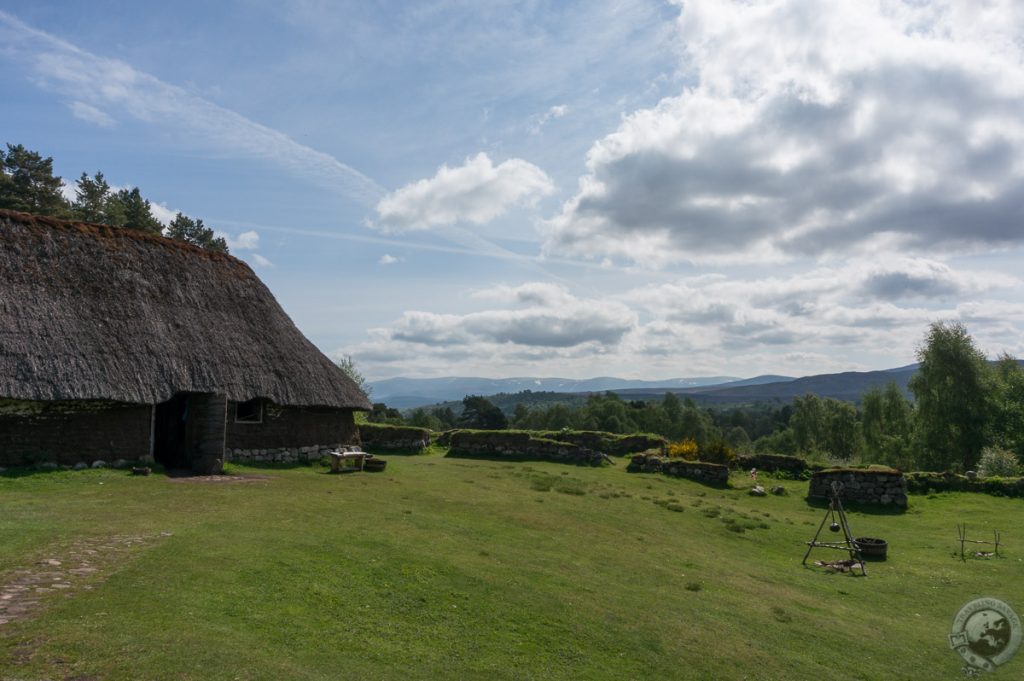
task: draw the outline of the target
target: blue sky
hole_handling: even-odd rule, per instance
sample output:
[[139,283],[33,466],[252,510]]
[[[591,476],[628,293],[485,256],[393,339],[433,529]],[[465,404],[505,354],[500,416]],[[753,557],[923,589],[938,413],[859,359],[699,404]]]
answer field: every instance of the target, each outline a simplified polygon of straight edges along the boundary
[[66,181],[101,169],[113,185],[136,185],[165,213],[181,210],[226,235],[235,254],[251,263],[301,329],[330,356],[351,355],[368,377],[455,375],[661,378],[702,375],[804,374],[907,364],[931,320],[963,320],[986,353],[1024,354],[1020,269],[1024,180],[1024,14],[1013,2],[849,2],[775,1],[355,2],[255,0],[214,3],[0,1],[1,141],[24,144],[52,158]]

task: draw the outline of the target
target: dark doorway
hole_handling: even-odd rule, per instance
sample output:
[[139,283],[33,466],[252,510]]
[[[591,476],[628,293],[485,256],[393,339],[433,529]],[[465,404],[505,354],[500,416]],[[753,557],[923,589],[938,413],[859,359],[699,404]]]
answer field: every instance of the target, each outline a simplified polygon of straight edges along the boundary
[[154,459],[168,469],[190,469],[192,465],[188,436],[187,422],[189,415],[189,394],[177,394],[169,400],[156,405],[154,432]]

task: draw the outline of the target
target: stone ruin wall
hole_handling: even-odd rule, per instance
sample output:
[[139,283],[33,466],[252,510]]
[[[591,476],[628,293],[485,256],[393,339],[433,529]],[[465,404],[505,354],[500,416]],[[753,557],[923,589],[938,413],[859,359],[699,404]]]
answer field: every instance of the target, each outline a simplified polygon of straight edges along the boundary
[[524,432],[494,431],[455,431],[451,437],[450,455],[471,458],[506,458],[510,460],[544,460],[567,463],[595,465],[599,465],[606,460],[605,454],[569,443],[534,437]]
[[420,451],[430,446],[431,431],[424,428],[390,426],[364,423],[358,425],[359,435],[364,447],[367,451]]
[[896,471],[862,470],[842,469],[838,470],[825,470],[814,473],[810,479],[808,497],[827,499],[831,493],[831,483],[835,481],[843,484],[841,501],[877,505],[890,505],[900,507],[906,507],[908,503],[906,480],[901,472]]
[[298,447],[283,447],[263,449],[226,448],[225,453],[226,461],[238,463],[269,463],[282,464],[315,462],[335,451],[359,451],[361,446],[339,443],[331,445],[314,445]]
[[678,459],[668,459],[657,455],[639,454],[633,456],[627,469],[628,472],[659,472],[672,477],[682,477],[715,486],[727,486],[729,478],[729,468],[723,465],[711,463]]

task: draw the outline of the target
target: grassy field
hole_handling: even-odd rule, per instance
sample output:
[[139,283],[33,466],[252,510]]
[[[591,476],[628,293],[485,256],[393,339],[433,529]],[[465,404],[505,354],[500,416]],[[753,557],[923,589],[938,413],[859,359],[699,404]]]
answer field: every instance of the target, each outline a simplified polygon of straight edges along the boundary
[[[0,477],[0,588],[61,563],[63,587],[42,591],[29,612],[0,626],[0,679],[510,679],[951,679],[961,676],[962,662],[946,643],[952,619],[963,603],[981,596],[999,597],[1024,613],[1024,501],[954,493],[913,497],[905,515],[850,513],[855,534],[889,539],[890,559],[869,565],[866,579],[801,566],[800,559],[824,512],[805,503],[806,482],[786,482],[788,497],[750,498],[744,476],[733,478],[736,489],[720,490],[653,474],[626,474],[624,465],[593,469],[552,464],[390,456],[387,472],[332,476],[319,467],[278,470],[232,467],[232,472],[267,476],[240,482],[207,482],[131,477],[120,471],[94,470]],[[962,562],[954,556],[957,521],[977,530],[994,527],[1004,530],[1005,558]],[[1021,678],[1024,651],[996,673],[996,677]],[[89,567],[71,576],[66,569],[87,560]]]

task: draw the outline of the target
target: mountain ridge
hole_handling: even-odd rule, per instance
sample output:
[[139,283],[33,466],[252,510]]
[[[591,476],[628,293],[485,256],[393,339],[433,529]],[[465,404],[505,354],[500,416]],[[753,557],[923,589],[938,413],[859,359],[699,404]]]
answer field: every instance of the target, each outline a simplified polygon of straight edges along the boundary
[[607,376],[584,379],[517,377],[499,379],[454,376],[422,379],[401,377],[368,382],[373,402],[383,402],[394,408],[405,409],[462,399],[466,395],[491,395],[524,391],[565,393],[574,395],[608,391],[641,390],[663,393],[717,386],[734,386],[793,380],[792,377],[769,375],[744,379],[730,376],[712,376],[677,378],[656,380],[625,379]]

